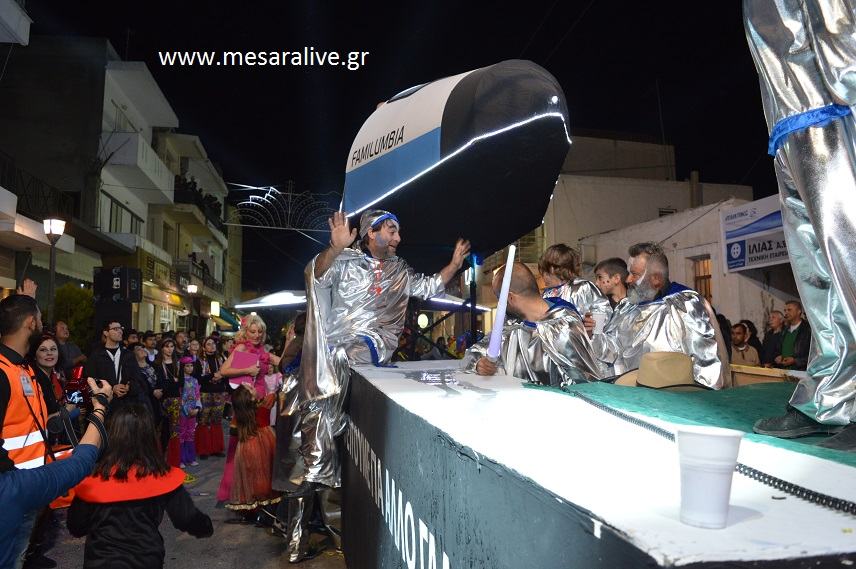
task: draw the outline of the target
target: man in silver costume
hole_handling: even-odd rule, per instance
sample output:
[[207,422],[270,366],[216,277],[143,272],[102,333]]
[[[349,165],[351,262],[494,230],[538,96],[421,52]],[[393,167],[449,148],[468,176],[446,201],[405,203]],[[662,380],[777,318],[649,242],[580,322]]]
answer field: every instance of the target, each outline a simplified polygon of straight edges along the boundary
[[852,0],[744,0],[744,23],[750,49],[759,74],[763,106],[770,133],[769,153],[773,155],[782,206],[784,232],[798,288],[812,330],[815,355],[807,369],[808,378],[797,384],[785,416],[759,420],[754,426],[757,433],[789,438],[816,433],[841,432],[820,444],[829,448],[856,451],[856,301],[856,145],[856,128],[852,111],[856,98],[856,6]]
[[631,295],[623,299],[616,305],[603,333],[595,336],[593,343],[600,359],[613,364],[615,373],[619,375],[638,368],[643,354],[650,352],[681,352],[693,357],[693,372],[695,381],[706,388],[719,389],[731,385],[727,352],[713,312],[706,300],[695,291],[669,280],[668,259],[657,244],[638,244],[630,248],[631,257],[628,263],[628,282],[631,286]]
[[[493,375],[499,372],[540,384],[556,386],[599,380],[605,376],[604,366],[596,359],[581,316],[572,303],[558,297],[545,299],[540,296],[536,279],[530,270],[523,263],[513,263],[507,309],[524,320],[511,322],[504,327],[500,357],[496,362],[487,357],[488,338],[471,347],[466,353],[463,364],[463,370],[484,375]],[[493,290],[498,296],[506,266],[494,275]]]
[[[607,317],[613,312],[609,301],[593,283],[578,276],[580,260],[578,252],[565,244],[556,244],[547,248],[539,261],[539,271],[546,287],[543,293],[543,298],[561,298],[566,301],[572,303],[583,316],[594,313],[600,313]],[[589,335],[591,336],[592,321],[589,327]]]
[[306,557],[309,533],[307,525],[316,491],[320,491],[322,509],[329,508],[324,521],[336,536],[336,514],[329,499],[330,489],[339,487],[341,482],[335,438],[343,433],[347,423],[343,408],[352,364],[387,365],[398,344],[398,338],[404,326],[406,308],[410,297],[428,298],[440,294],[460,268],[470,249],[469,241],[458,240],[449,264],[436,274],[428,276],[417,273],[395,253],[401,239],[398,219],[392,213],[380,210],[368,210],[360,217],[359,246],[352,247],[357,236],[357,229],[350,229],[344,213],[338,211],[329,221],[331,233],[330,246],[311,261],[306,268],[307,318],[300,367],[290,407],[298,414],[301,443],[299,454],[290,481],[296,487],[289,495],[289,558],[293,563]]

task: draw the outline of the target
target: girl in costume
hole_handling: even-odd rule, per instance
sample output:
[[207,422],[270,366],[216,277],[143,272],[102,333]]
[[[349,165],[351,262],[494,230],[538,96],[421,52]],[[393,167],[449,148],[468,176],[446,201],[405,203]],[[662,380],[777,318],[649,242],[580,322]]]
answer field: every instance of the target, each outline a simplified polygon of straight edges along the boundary
[[147,404],[135,401],[111,410],[107,427],[109,445],[98,461],[92,474],[76,487],[76,494],[68,513],[67,524],[71,534],[78,537],[86,536],[83,568],[114,567],[149,569],[163,567],[165,549],[158,529],[165,511],[175,527],[196,537],[209,537],[214,533],[210,518],[198,510],[183,485],[185,474],[179,469],[168,466],[158,448],[154,424]]
[[234,461],[234,474],[227,508],[238,511],[251,512],[268,505],[279,502],[281,498],[271,487],[271,480],[276,441],[273,431],[269,426],[259,425],[257,421],[257,410],[262,409],[269,413],[273,403],[273,394],[260,401],[256,398],[255,390],[249,385],[243,385],[233,392],[232,399],[238,440]]
[[171,337],[162,341],[153,365],[157,378],[157,387],[162,393],[162,402],[163,420],[161,426],[161,444],[166,454],[168,465],[177,467],[181,463],[180,440],[179,442],[180,426],[181,389],[183,384],[178,362],[174,359],[175,342]]
[[209,455],[224,456],[224,436],[222,425],[227,394],[226,389],[226,383],[220,371],[221,366],[225,359],[218,352],[218,346],[215,338],[209,337],[203,341],[202,353],[200,357],[201,373],[200,381],[202,406],[196,433],[196,449],[200,459],[207,459]]
[[202,407],[200,396],[200,385],[194,374],[197,364],[193,356],[187,355],[180,359],[184,375],[181,399],[180,433],[181,449],[181,468],[188,466],[197,466],[195,444],[195,433],[197,425],[197,417]]

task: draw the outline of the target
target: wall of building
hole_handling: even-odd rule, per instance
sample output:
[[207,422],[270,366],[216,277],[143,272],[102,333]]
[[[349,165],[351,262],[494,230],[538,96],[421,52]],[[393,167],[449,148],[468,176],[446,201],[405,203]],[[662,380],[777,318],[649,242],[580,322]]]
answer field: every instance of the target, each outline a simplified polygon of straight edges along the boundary
[[[57,275],[64,275],[70,279],[87,283],[93,283],[93,272],[95,267],[102,266],[102,260],[100,255],[81,246],[76,244],[74,253],[68,253],[57,249],[56,266]],[[32,266],[49,270],[50,264],[50,250],[32,250]]]
[[[681,211],[691,207],[690,181],[679,182],[662,180],[570,175],[561,174],[544,218],[545,240],[547,244],[562,243],[573,244],[584,237],[658,218],[662,210]],[[733,197],[748,200],[752,200],[752,188],[748,186],[701,183],[702,204],[709,204]]]
[[215,197],[222,204],[228,191],[227,187],[212,163],[206,159],[194,159],[187,159],[187,169],[186,176],[194,178],[204,194],[209,194]]
[[[143,221],[143,225],[141,229],[141,235],[146,235],[145,223],[148,217],[148,204],[146,200],[145,191],[138,188],[129,188],[110,174],[106,169],[102,173],[102,183],[101,192],[106,193]],[[105,223],[109,218],[109,208],[106,212],[107,206],[104,196],[101,196],[101,202],[99,208],[99,222],[98,227],[103,231],[109,231],[109,223]]]
[[[29,46],[13,50],[0,89],[0,149],[14,158],[17,165],[63,191],[80,192],[95,180],[90,176],[100,144],[106,62],[119,58],[105,38],[49,37],[33,35]],[[89,196],[81,216],[86,221],[95,222],[94,196]]]
[[562,174],[634,178],[640,179],[675,180],[675,151],[673,146],[647,141],[628,140],[626,136],[623,140],[621,135],[607,134],[596,136],[577,136],[571,133],[572,144],[562,168]]
[[590,275],[594,262],[612,257],[627,258],[629,245],[645,241],[661,242],[669,259],[670,279],[694,288],[695,275],[693,260],[706,257],[711,259],[712,304],[721,313],[734,322],[744,319],[752,320],[761,330],[771,309],[782,310],[786,301],[796,297],[796,287],[789,264],[742,272],[729,273],[723,262],[719,211],[744,203],[748,200],[731,199],[711,206],[705,206],[582,239],[579,244],[586,262],[585,272]]
[[[242,300],[242,270],[241,265],[243,241],[242,228],[238,226],[227,226],[228,232],[228,247],[226,259],[225,292],[226,301],[228,306],[233,306]],[[234,209],[232,205],[226,205],[227,220],[231,218],[231,214]]]
[[[138,132],[151,146],[152,142],[152,127],[138,108],[134,105],[134,93],[125,93],[108,72],[105,79],[105,90],[103,98],[102,131],[106,133],[117,132]],[[130,124],[129,126],[119,115],[123,115]]]

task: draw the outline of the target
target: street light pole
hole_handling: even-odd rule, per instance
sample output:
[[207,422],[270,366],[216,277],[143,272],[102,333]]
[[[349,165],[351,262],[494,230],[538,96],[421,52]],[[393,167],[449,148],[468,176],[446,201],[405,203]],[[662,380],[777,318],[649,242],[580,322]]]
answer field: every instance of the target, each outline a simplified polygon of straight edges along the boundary
[[65,226],[65,221],[57,218],[52,218],[43,220],[44,232],[50,243],[50,253],[48,301],[47,321],[52,327],[54,324],[55,290],[56,262],[56,244],[63,235]]
[[194,329],[198,335],[197,315],[198,313],[197,306],[197,300],[196,294],[198,291],[198,286],[194,284],[187,284],[187,291],[190,296],[191,304],[191,309],[189,317],[190,324],[187,330]]
[[50,255],[50,265],[49,269],[50,273],[49,288],[48,293],[49,295],[47,316],[48,322],[53,327],[53,322],[55,303],[55,285],[56,263],[56,244],[54,240],[51,240]]

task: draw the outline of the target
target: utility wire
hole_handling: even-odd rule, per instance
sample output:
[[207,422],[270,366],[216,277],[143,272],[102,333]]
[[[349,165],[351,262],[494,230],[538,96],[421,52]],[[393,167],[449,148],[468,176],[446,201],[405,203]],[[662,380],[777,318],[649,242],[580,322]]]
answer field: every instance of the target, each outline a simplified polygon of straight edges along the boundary
[[720,201],[715,203],[707,210],[700,215],[670,234],[663,238],[657,241],[662,244],[668,239],[687,228],[692,224],[706,216],[710,213],[715,209],[723,204],[725,200]]
[[542,28],[548,17],[558,2],[558,0],[554,0],[550,7],[545,13],[537,27],[524,46],[518,58],[522,59],[525,53],[531,44],[534,39]]
[[580,22],[593,4],[594,4],[595,0],[590,0],[574,21],[573,21],[568,29],[559,40],[543,62],[545,66],[556,52],[568,36]]
[[659,83],[659,79],[655,79],[655,86],[658,109],[659,123],[661,134],[661,141],[664,158],[667,164],[670,162],[667,149],[662,106]]
[[287,258],[302,269],[305,267],[306,262],[301,262],[294,257],[268,238],[260,231],[254,232],[263,239],[275,249],[281,253]]
[[2,68],[2,70],[0,70],[0,82],[2,82],[2,80],[5,74],[7,66],[11,56],[12,50],[15,44],[10,44],[10,46]]
[[757,165],[761,159],[768,156],[767,151],[762,151],[756,158],[751,165],[739,180],[737,184],[742,184]]

